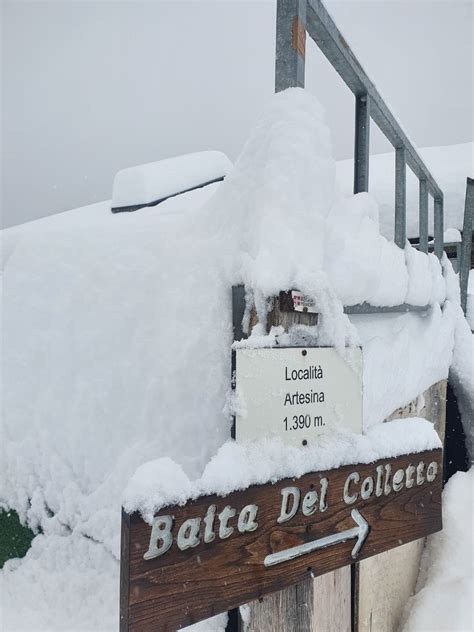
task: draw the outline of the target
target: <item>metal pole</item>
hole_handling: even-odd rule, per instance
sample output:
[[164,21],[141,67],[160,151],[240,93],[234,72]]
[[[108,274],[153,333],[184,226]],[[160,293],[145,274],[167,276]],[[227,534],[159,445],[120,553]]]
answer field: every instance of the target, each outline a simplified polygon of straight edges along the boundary
[[419,248],[421,252],[428,253],[428,187],[426,179],[420,179],[419,184]]
[[356,95],[355,100],[355,145],[354,168],[354,193],[364,192],[368,192],[369,176],[369,153],[370,131],[370,102],[367,94]]
[[395,183],[395,233],[394,238],[395,242],[399,247],[404,248],[406,240],[406,151],[404,147],[396,147]]
[[441,260],[443,254],[444,248],[444,234],[443,201],[443,197],[434,199],[434,252],[437,257]]
[[461,295],[461,307],[466,314],[469,273],[471,266],[472,236],[474,213],[474,179],[467,178],[466,187],[466,192],[461,251],[461,256],[459,264],[460,285]]
[[456,245],[456,254],[455,265],[453,265],[454,270],[457,274],[458,273],[460,272],[461,258],[461,242],[457,242]]
[[380,129],[394,147],[404,146],[406,150],[406,163],[417,177],[426,179],[430,193],[435,197],[441,196],[442,192],[432,175],[389,108],[368,76],[344,37],[337,27],[321,0],[307,0],[306,28],[308,35],[320,49],[349,88],[355,95],[369,94],[370,100],[370,113],[371,119]]
[[275,93],[291,87],[304,87],[305,69],[306,16],[307,0],[277,0],[276,45],[275,86]]

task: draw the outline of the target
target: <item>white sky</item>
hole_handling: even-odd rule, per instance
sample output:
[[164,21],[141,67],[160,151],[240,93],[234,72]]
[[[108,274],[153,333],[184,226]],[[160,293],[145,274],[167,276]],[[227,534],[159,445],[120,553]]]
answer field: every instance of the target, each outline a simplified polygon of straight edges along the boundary
[[[2,11],[2,214],[5,227],[110,197],[114,173],[125,167],[186,152],[219,148],[235,159],[274,85],[275,0],[149,0],[44,1],[3,0]],[[326,5],[351,46],[417,146],[453,144],[473,140],[473,39],[473,4],[470,0],[352,1],[329,0]],[[306,87],[320,99],[326,109],[336,159],[353,155],[353,97],[315,45],[307,40]],[[372,126],[372,154],[391,148]]]

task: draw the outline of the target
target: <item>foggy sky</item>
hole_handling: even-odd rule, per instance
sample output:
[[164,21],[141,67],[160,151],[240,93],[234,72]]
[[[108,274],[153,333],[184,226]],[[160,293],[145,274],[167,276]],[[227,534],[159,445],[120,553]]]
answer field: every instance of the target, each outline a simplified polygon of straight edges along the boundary
[[[113,175],[122,168],[183,153],[208,149],[221,149],[234,161],[274,86],[275,8],[274,0],[195,0],[117,1],[113,0],[33,2],[7,0],[2,3],[2,224],[9,226],[111,197]],[[473,5],[469,0],[361,1],[331,1],[325,4],[367,71],[417,146],[445,145],[473,140]],[[335,158],[350,158],[353,150],[353,96],[308,37],[306,63],[306,87],[323,102],[332,134]],[[371,126],[371,154],[389,150],[391,145]]]

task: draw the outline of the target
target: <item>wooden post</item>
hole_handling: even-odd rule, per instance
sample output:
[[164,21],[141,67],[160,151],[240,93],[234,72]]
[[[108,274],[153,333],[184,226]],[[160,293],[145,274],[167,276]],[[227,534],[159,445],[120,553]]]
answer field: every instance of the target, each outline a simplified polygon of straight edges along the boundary
[[[249,621],[245,628],[245,632],[319,632],[351,632],[351,567],[348,566],[314,579],[309,578],[304,582],[269,595],[249,604]],[[292,325],[301,324],[315,327],[318,321],[318,313],[306,311],[295,311],[289,290],[272,299],[266,323],[267,334],[273,326],[282,326],[287,332]],[[242,331],[241,324],[245,308],[244,298],[245,294],[243,286],[233,289],[234,319],[234,332],[241,337],[247,337],[247,333]],[[256,310],[251,308],[248,334],[258,321]]]
[[[414,592],[419,572],[421,557],[425,542],[422,538],[355,564],[354,587],[354,632],[390,632],[399,628],[406,602]],[[423,417],[434,423],[435,428],[443,442],[445,433],[446,401],[447,380],[442,380],[429,388],[423,395],[404,407],[396,411],[389,417],[388,421],[409,417]],[[423,403],[420,411],[419,402]]]
[[[420,539],[351,566],[347,566],[313,579],[309,578],[300,584],[266,596],[249,604],[249,621],[245,628],[245,632],[346,632],[372,632],[376,629],[385,632],[395,629],[400,620],[404,604],[413,591],[416,583],[424,539]],[[434,385],[418,398],[402,409],[395,411],[386,421],[413,416],[422,416],[432,421],[441,438],[444,439],[445,416],[446,380]],[[315,313],[295,312],[288,300],[290,292],[284,292],[272,299],[266,322],[267,333],[274,326],[283,326],[286,332],[294,324],[316,325],[318,317]],[[241,325],[245,307],[243,286],[234,289],[234,328],[241,338],[248,335],[242,331]],[[259,320],[254,307],[249,314],[249,333]],[[240,295],[240,302],[235,300]]]

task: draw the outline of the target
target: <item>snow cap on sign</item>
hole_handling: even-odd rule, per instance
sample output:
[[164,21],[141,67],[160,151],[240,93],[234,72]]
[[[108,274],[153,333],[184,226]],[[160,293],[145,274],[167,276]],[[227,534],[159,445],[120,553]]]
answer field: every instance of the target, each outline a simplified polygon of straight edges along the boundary
[[226,155],[218,151],[203,151],[174,157],[121,170],[116,174],[113,185],[112,210],[118,210],[133,207],[151,205],[167,198],[224,178],[231,170],[232,164]]

